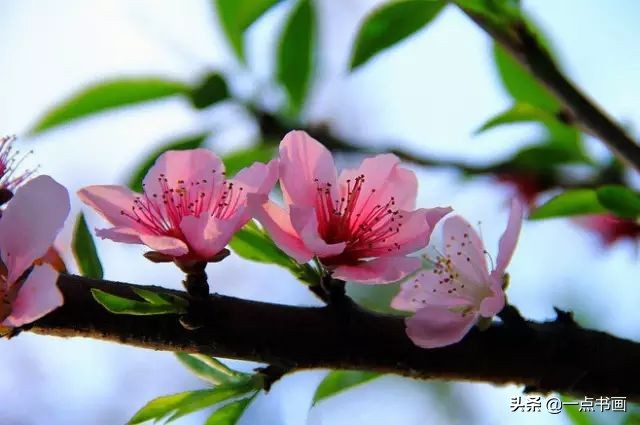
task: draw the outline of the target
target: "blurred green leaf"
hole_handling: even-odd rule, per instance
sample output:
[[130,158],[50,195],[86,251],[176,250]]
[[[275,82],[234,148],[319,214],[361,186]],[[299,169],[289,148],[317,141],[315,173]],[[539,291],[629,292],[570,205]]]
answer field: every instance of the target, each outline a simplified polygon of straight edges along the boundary
[[312,403],[313,405],[325,399],[354,387],[382,376],[382,374],[373,372],[351,371],[330,371],[319,385],[314,395]]
[[393,309],[390,305],[392,300],[398,292],[401,284],[396,283],[381,285],[365,285],[347,282],[347,295],[351,298],[358,304],[369,310],[381,313],[388,314],[404,315],[404,312]]
[[226,155],[222,158],[225,165],[226,175],[230,178],[242,169],[251,165],[255,162],[267,163],[273,158],[276,152],[275,146],[259,145],[243,149],[234,151]]
[[536,106],[525,103],[516,103],[509,109],[497,115],[486,122],[475,132],[480,133],[498,126],[506,124],[529,122],[541,122],[547,124],[551,124],[567,126],[559,121],[553,114]]
[[311,0],[298,0],[288,18],[280,38],[277,53],[277,65],[276,74],[277,80],[284,88],[288,96],[289,112],[293,115],[297,115],[303,105],[312,80],[316,53],[316,22],[315,11]]
[[235,234],[229,244],[230,248],[238,255],[243,258],[253,261],[271,264],[276,264],[288,269],[299,279],[308,283],[314,283],[316,275],[308,264],[301,265],[277,247],[268,235],[262,230],[258,228],[254,222],[251,221]]
[[620,217],[629,218],[637,218],[640,214],[640,195],[634,191],[626,187],[619,185],[610,185],[601,187],[596,190],[597,198],[602,205]]
[[79,268],[81,275],[87,277],[95,279],[103,279],[103,269],[99,258],[97,252],[93,238],[88,228],[84,215],[81,212],[77,217],[73,235],[72,247],[73,253]]
[[179,297],[168,295],[161,304],[144,301],[139,301],[114,295],[92,287],[91,291],[94,299],[106,309],[112,313],[117,314],[142,315],[175,314],[186,313],[187,301]]
[[179,361],[193,373],[200,378],[214,385],[227,384],[250,380],[250,375],[235,371],[229,368],[215,358],[202,354],[175,353]]
[[366,62],[380,52],[390,47],[421,29],[435,18],[444,6],[445,2],[437,0],[403,0],[386,3],[372,11],[365,19],[358,31],[352,52],[350,67],[352,71]]
[[156,421],[160,420],[169,416],[166,420],[167,423],[185,415],[246,393],[255,389],[251,385],[243,384],[244,385],[220,386],[212,389],[189,391],[171,395],[159,397],[150,401],[133,416],[128,423],[132,425],[142,423],[152,419]]
[[234,51],[241,62],[245,62],[244,49],[244,33],[255,21],[273,6],[282,0],[213,0],[217,8],[218,16],[221,22],[222,27]]
[[150,153],[142,163],[136,167],[134,171],[130,173],[131,176],[127,185],[133,190],[137,192],[142,192],[142,181],[149,170],[161,154],[169,150],[181,150],[194,149],[202,146],[208,135],[206,132],[201,134],[191,135],[170,141],[159,148]]
[[113,109],[176,95],[188,94],[189,87],[182,82],[150,77],[141,77],[137,78],[125,78],[106,81],[87,87],[59,104],[49,111],[35,123],[30,134],[36,134],[63,124],[69,123],[75,120]]
[[585,160],[581,153],[564,146],[548,143],[526,147],[516,153],[516,154],[509,162],[519,169],[534,170],[542,170],[552,168],[558,165],[581,162]]
[[494,59],[500,76],[504,86],[507,91],[516,101],[529,104],[552,113],[556,113],[560,110],[560,105],[550,92],[534,79],[527,70],[514,59],[500,46],[494,42]]
[[222,75],[218,73],[210,73],[191,91],[189,96],[193,106],[198,109],[203,109],[230,97],[226,81]]
[[533,211],[529,215],[529,219],[533,220],[589,214],[597,214],[607,212],[607,209],[600,204],[596,192],[590,189],[578,189],[565,192],[551,199],[547,202]]
[[235,401],[224,406],[216,411],[206,420],[205,425],[235,425],[253,400],[255,396],[250,397]]

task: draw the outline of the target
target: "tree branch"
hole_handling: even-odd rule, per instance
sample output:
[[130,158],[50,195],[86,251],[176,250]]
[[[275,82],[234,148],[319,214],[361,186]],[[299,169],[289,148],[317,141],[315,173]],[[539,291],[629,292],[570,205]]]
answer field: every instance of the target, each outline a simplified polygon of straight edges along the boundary
[[542,392],[553,391],[578,395],[626,396],[631,400],[640,401],[640,368],[635,367],[640,361],[640,344],[600,332],[582,329],[570,321],[562,320],[540,323],[518,320],[505,320],[503,324],[494,324],[486,332],[472,331],[461,343],[441,349],[426,350],[415,347],[405,335],[403,318],[372,313],[353,306],[347,310],[329,307],[311,308],[270,304],[215,295],[205,298],[191,298],[187,293],[156,287],[144,287],[149,290],[180,295],[191,300],[191,305],[204,324],[197,330],[186,330],[175,315],[137,316],[111,314],[93,300],[90,289],[97,288],[116,295],[134,297],[130,284],[101,281],[69,275],[61,275],[58,284],[65,296],[65,305],[34,323],[26,330],[40,334],[64,337],[79,336],[111,341],[150,349],[199,353],[220,357],[264,362],[288,370],[315,368],[356,369],[398,374],[423,379],[467,380],[503,384],[514,383]]
[[615,154],[626,163],[640,171],[640,146],[612,119],[593,101],[580,91],[578,87],[565,76],[545,48],[541,45],[522,19],[518,19],[505,26],[497,24],[479,14],[458,5],[475,23],[501,45],[541,83],[553,94],[567,110],[569,121],[578,123],[586,131],[598,138]]

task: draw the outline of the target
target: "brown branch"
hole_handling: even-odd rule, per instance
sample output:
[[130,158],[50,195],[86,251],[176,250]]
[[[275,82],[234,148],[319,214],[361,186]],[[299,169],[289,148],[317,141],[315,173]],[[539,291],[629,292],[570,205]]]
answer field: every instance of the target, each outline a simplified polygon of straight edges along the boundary
[[566,109],[563,114],[570,122],[574,122],[591,134],[598,138],[615,154],[622,160],[640,172],[640,146],[611,118],[592,100],[587,97],[568,77],[564,75],[546,49],[541,45],[522,19],[515,19],[508,25],[496,23],[480,14],[459,6],[474,22],[500,44],[541,83],[549,90]]
[[[214,356],[263,362],[288,370],[315,368],[356,369],[392,373],[423,379],[467,380],[471,381],[525,385],[527,389],[543,392],[552,391],[578,395],[626,396],[631,400],[640,401],[640,368],[633,366],[640,363],[640,344],[600,332],[582,329],[568,319],[541,323],[525,321],[512,309],[505,310],[502,324],[494,324],[486,332],[472,331],[461,343],[441,349],[426,350],[415,347],[406,336],[402,318],[366,312],[353,305],[347,309],[298,307],[270,304],[215,295],[205,299],[192,298],[192,307],[204,323],[198,330],[187,331],[174,315],[148,316],[115,315],[108,312],[93,300],[90,289],[95,288],[118,295],[133,297],[130,284],[100,281],[69,275],[61,275],[59,285],[65,296],[65,305],[32,325],[27,331],[60,337],[81,336],[122,343],[150,349],[202,353]],[[188,298],[188,294],[157,287],[144,287],[149,290],[176,294]]]

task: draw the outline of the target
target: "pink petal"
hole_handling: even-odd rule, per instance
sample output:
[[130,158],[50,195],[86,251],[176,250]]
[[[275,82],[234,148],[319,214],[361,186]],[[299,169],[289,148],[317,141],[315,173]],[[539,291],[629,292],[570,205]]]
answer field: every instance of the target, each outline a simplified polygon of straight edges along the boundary
[[450,257],[457,271],[461,274],[464,279],[479,285],[489,284],[490,280],[484,250],[484,246],[480,238],[477,233],[466,220],[459,216],[454,216],[447,219],[444,224],[444,229],[443,233],[445,246],[444,250],[446,255]]
[[338,191],[336,183],[337,173],[331,153],[321,144],[303,131],[292,131],[285,136],[280,145],[280,182],[286,204],[293,204],[303,207],[312,207],[315,203],[318,184],[323,185],[330,184],[336,195]]
[[364,262],[360,262],[356,265],[346,265],[338,266],[333,272],[333,278],[361,283],[374,284],[388,283],[397,281],[416,271],[421,266],[421,262],[418,258],[412,257],[384,257]]
[[103,239],[109,239],[116,242],[126,243],[133,244],[142,244],[139,232],[129,227],[112,227],[114,228],[102,229],[95,229],[95,235]]
[[134,220],[122,214],[123,211],[127,212],[131,212],[135,200],[138,194],[123,186],[113,185],[96,185],[86,187],[78,191],[77,194],[81,201],[95,210],[108,221],[115,226],[120,227],[128,227],[136,229],[140,228]]
[[[392,236],[386,239],[386,246],[391,249],[390,255],[396,256],[409,254],[417,251],[427,246],[435,224],[433,220],[437,215],[441,213],[440,217],[451,210],[444,208],[439,208],[436,215],[433,210],[427,209],[420,209],[413,211],[400,211],[395,220],[395,223],[400,225],[399,232]],[[386,255],[382,251],[379,255]]]
[[413,316],[405,320],[407,334],[413,343],[423,348],[435,348],[450,345],[458,342],[466,335],[476,322],[478,314],[468,313],[464,315],[458,312],[452,312],[448,307],[442,306],[428,306],[421,309]]
[[429,225],[431,229],[434,229],[437,223],[447,214],[454,210],[450,207],[434,207],[436,208],[427,209],[426,220]]
[[313,253],[307,248],[293,227],[290,220],[289,214],[284,210],[269,200],[266,195],[261,195],[249,194],[247,197],[248,208],[251,214],[259,221],[278,247],[283,250],[286,254],[292,257],[299,263],[306,263],[313,257]]
[[181,231],[182,230],[189,245],[192,249],[192,253],[204,259],[209,259],[222,250],[229,242],[235,232],[246,223],[240,220],[242,213],[227,219],[220,219],[204,214],[199,217],[189,216],[183,218],[180,224]]
[[179,180],[184,180],[188,186],[192,182],[201,182],[206,179],[207,184],[211,184],[220,185],[224,180],[224,165],[217,155],[209,149],[200,148],[196,149],[173,151],[168,151],[160,155],[145,177],[143,181],[145,192],[149,194],[162,194],[162,188],[159,183],[159,179],[163,177],[167,179],[167,184],[171,187],[175,187]]
[[144,234],[140,236],[140,240],[151,249],[162,253],[168,255],[177,257],[188,253],[189,249],[185,243],[179,239],[173,237]]
[[34,267],[20,289],[15,300],[12,302],[12,311],[2,324],[7,326],[16,327],[32,322],[47,314],[63,304],[64,300],[62,294],[56,284],[58,273],[48,263],[43,265]]
[[8,271],[7,282],[12,283],[37,259],[45,254],[62,228],[70,209],[68,190],[48,176],[42,175],[31,180],[17,190],[16,194],[9,203],[0,220],[0,253]]
[[391,208],[409,210],[415,208],[415,202],[417,194],[417,180],[414,172],[399,167],[400,160],[394,154],[383,154],[364,159],[359,169],[347,169],[342,171],[339,180],[342,196],[346,197],[349,185],[353,189],[355,179],[359,176],[364,175],[364,180],[355,210],[370,209],[378,205],[385,205],[394,197],[394,204]]
[[493,275],[501,278],[505,271],[510,261],[516,246],[521,227],[523,215],[523,206],[515,197],[511,203],[511,209],[506,229],[499,242],[499,248],[496,263],[496,267],[493,273]]
[[428,305],[455,306],[467,306],[473,304],[469,298],[457,291],[450,293],[446,290],[450,287],[445,283],[441,283],[443,276],[435,273],[433,270],[423,270],[411,279],[403,283],[400,291],[392,301],[391,306],[397,310],[416,311]]
[[490,318],[497,314],[504,308],[505,302],[504,292],[500,288],[495,295],[488,297],[484,298],[481,303],[479,309],[480,314],[484,317]]
[[[238,205],[246,206],[247,195],[252,193],[263,194],[267,194],[271,191],[278,179],[278,160],[273,160],[266,164],[256,162],[249,167],[245,168],[238,172],[234,178],[230,180],[235,185],[237,189],[241,189],[238,196]],[[243,220],[245,224],[251,217],[248,209],[244,209]]]
[[335,256],[343,252],[346,247],[346,243],[342,242],[333,244],[327,244],[320,235],[318,229],[318,222],[315,210],[312,208],[302,208],[292,205],[290,208],[290,219],[293,227],[304,243],[306,247],[312,251],[317,256],[321,258]]

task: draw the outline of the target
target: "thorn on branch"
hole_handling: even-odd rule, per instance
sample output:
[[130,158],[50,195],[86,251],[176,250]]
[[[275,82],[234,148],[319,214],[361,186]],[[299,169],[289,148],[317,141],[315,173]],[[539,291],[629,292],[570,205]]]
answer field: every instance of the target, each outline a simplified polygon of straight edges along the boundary
[[505,326],[524,331],[530,331],[528,323],[521,315],[518,309],[512,305],[507,304],[499,314],[497,315],[502,321]]
[[570,326],[574,326],[578,327],[579,326],[575,320],[574,321],[573,312],[569,311],[562,310],[554,306],[555,313],[556,311],[556,316],[555,323],[557,323]]
[[273,384],[282,378],[283,376],[291,371],[291,369],[285,367],[274,365],[269,365],[265,367],[256,368],[255,370],[262,378],[262,387],[265,392],[269,392]]

